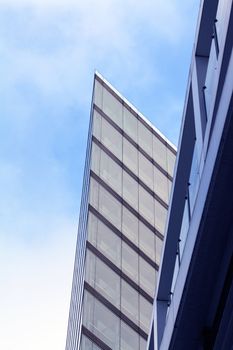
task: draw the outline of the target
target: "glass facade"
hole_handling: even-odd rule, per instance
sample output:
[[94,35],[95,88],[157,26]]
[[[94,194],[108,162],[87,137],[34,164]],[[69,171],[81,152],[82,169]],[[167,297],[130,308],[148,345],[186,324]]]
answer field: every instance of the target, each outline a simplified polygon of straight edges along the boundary
[[[145,350],[151,321],[153,300],[156,284],[158,266],[160,258],[175,156],[175,151],[161,135],[156,132],[148,122],[127,104],[99,75],[95,75],[93,103],[89,135],[90,147],[87,154],[89,167],[88,186],[86,193],[87,210],[79,225],[83,225],[85,236],[83,248],[83,269],[79,268],[82,283],[77,287],[75,273],[73,284],[66,350],[112,349],[121,350]],[[80,306],[76,305],[75,288],[81,289],[82,301]],[[77,246],[76,260],[75,264],[78,264],[79,247]]]

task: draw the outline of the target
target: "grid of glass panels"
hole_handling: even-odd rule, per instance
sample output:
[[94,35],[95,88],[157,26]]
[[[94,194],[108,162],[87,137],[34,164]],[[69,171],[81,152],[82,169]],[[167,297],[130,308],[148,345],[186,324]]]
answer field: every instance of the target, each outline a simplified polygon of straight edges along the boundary
[[152,308],[152,300],[155,289],[157,272],[155,266],[159,263],[162,244],[161,236],[155,234],[153,227],[163,235],[165,223],[170,188],[175,156],[152,130],[128,107],[106,86],[96,78],[94,93],[93,124],[93,134],[91,164],[91,172],[89,198],[89,202],[92,208],[88,215],[87,237],[89,244],[86,251],[85,270],[86,289],[84,293],[83,306],[83,325],[93,336],[92,340],[82,333],[81,349],[100,349],[101,340],[112,349],[139,350],[146,350],[146,335],[149,331]]

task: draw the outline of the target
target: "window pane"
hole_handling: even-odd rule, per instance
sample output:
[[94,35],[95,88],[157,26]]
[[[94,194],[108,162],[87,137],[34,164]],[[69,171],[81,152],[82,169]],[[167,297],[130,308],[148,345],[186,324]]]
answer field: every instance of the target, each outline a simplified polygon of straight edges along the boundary
[[108,220],[114,225],[118,228],[121,229],[121,203],[115,198],[106,190],[101,186],[100,185],[99,196],[99,209],[100,211],[106,218]]
[[156,237],[156,263],[159,264],[160,264],[162,251],[162,247],[163,241],[158,237]]
[[148,155],[152,157],[152,132],[149,130],[148,130],[146,126],[145,126],[140,122],[138,123],[139,129],[138,128],[139,134],[139,144],[142,149],[145,150]]
[[166,221],[167,215],[167,211],[160,203],[155,200],[155,225],[158,230],[163,234],[164,234],[164,232]]
[[97,240],[98,224],[98,220],[90,211],[88,214],[88,240],[95,246],[96,246]]
[[122,160],[122,135],[115,129],[103,118],[102,119],[102,134],[101,139],[103,144],[116,156],[121,160]]
[[132,328],[127,325],[122,321],[121,322],[121,342],[120,349],[123,350],[139,350],[139,334],[135,332]]
[[103,88],[102,84],[101,84],[96,80],[95,79],[94,95],[94,103],[100,108],[102,108],[102,102],[103,92]]
[[89,250],[87,250],[86,265],[86,281],[114,305],[119,308],[120,304],[120,277]]
[[121,265],[121,239],[104,224],[100,221],[98,223],[97,248],[97,249],[101,251],[103,254],[117,266],[120,267]]
[[121,282],[121,311],[127,316],[135,323],[138,325],[139,317],[139,296],[138,292],[127,283],[123,280]]
[[99,175],[100,167],[100,149],[93,141],[92,143],[92,147],[91,164],[91,169],[98,175]]
[[93,350],[93,343],[90,341],[92,340],[90,340],[82,334],[81,343],[81,350]]
[[97,209],[98,209],[99,197],[99,185],[92,177],[90,180],[90,204]]
[[150,265],[141,257],[139,257],[139,263],[140,283],[140,287],[146,291],[147,293],[153,297],[154,297],[155,285],[155,269]]
[[147,301],[144,297],[140,295],[140,327],[147,333],[149,332],[150,324],[152,316],[152,311],[153,305]]
[[138,150],[128,141],[124,138],[123,139],[123,163],[136,175],[138,175]]
[[138,210],[138,182],[135,181],[129,174],[124,171],[123,172],[123,198],[136,210]]
[[123,215],[122,230],[123,234],[129,238],[135,245],[138,245],[138,218],[130,212],[127,208],[123,206]]
[[140,221],[139,222],[139,248],[146,254],[154,261],[155,259],[155,234],[146,226]]
[[147,348],[147,342],[144,338],[140,337],[140,350],[146,350]]
[[138,121],[136,117],[125,107],[123,107],[123,115],[124,131],[137,143],[138,143],[137,130],[137,125]]
[[154,225],[154,199],[145,189],[140,186],[139,187],[139,211],[142,216],[153,225]]
[[163,200],[167,203],[168,203],[168,191],[169,193],[168,184],[168,179],[160,170],[155,167],[154,168],[154,190],[157,195]]
[[138,283],[138,254],[127,245],[126,243],[122,242],[122,271],[131,278],[134,282]]
[[123,108],[122,103],[118,101],[118,99],[111,94],[108,90],[104,88],[103,93],[103,110],[118,126],[122,128],[122,116]]
[[172,176],[173,176],[175,163],[176,157],[168,148],[167,151],[167,157],[168,169],[168,173]]
[[167,154],[166,150],[166,146],[154,135],[153,136],[153,157],[154,159],[163,169],[167,171],[167,159],[166,154]]
[[94,109],[93,116],[93,135],[99,140],[101,140],[101,124],[102,118],[100,114],[95,110]]
[[108,184],[120,195],[122,194],[122,168],[108,156],[105,152],[101,150],[100,174],[101,178]]
[[140,153],[139,154],[139,177],[149,188],[153,190],[153,164],[146,158]]
[[120,319],[116,316],[101,303],[96,299],[89,293],[85,290],[84,297],[84,305],[83,320],[83,324],[92,332],[110,347],[115,350],[119,350],[119,342],[120,334],[119,330],[120,326]]

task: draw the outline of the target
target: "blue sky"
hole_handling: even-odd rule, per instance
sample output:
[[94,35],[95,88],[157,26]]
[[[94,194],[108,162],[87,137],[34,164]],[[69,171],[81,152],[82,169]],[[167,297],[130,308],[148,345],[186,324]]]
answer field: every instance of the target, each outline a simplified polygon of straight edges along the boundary
[[6,350],[64,350],[69,304],[83,169],[92,89],[95,68],[168,137],[173,143],[177,144],[198,10],[198,1],[194,0],[85,0],[0,0],[0,157],[0,180],[1,184],[0,207],[0,311],[0,348]]

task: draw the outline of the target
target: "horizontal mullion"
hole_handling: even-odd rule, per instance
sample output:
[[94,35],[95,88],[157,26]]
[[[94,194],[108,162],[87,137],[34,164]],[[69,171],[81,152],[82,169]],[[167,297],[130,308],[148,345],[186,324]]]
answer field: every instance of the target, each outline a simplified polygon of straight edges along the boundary
[[155,136],[175,155],[176,155],[176,152],[173,147],[172,147],[149,125],[148,124],[145,120],[140,117],[136,111],[135,111],[123,100],[112,90],[111,90],[109,86],[102,81],[101,80],[97,75],[96,78],[104,87],[109,92],[125,107],[133,114],[135,118],[139,120],[151,133]]
[[134,330],[141,336],[146,340],[147,340],[148,335],[138,326],[126,316],[126,315],[110,302],[103,296],[94,288],[85,281],[84,284],[84,290],[86,290],[90,293],[104,305],[112,312]]
[[122,129],[106,114],[96,105],[94,103],[94,109],[110,124],[111,124],[113,128],[114,128],[126,138],[133,146],[139,150],[141,154],[142,154],[159,170],[169,179],[172,181],[172,176],[162,167],[150,156],[147,153],[143,148],[139,146],[139,144],[134,141],[126,132]]
[[88,329],[83,325],[82,326],[81,333],[86,336],[86,337],[97,345],[100,349],[105,350],[113,350],[101,340]]
[[89,211],[91,212],[101,221],[113,232],[126,243],[139,255],[146,261],[154,268],[158,271],[159,267],[156,263],[155,261],[154,261],[145,253],[138,247],[128,238],[119,230],[112,224],[97,210],[91,205],[89,203]]
[[123,169],[133,178],[134,178],[136,182],[137,182],[151,195],[166,209],[168,209],[168,204],[162,199],[148,186],[134,173],[121,161],[105,146],[94,136],[92,138],[94,143],[100,147],[107,155]]
[[96,174],[91,170],[90,173],[92,178],[93,178],[101,185],[112,195],[122,204],[130,211],[141,221],[152,231],[161,239],[163,240],[163,234],[160,232],[151,224],[137,211],[126,201],[117,193],[103,180]]
[[102,253],[88,241],[87,240],[86,247],[87,248],[93,253],[102,261],[115,272],[123,279],[129,284],[152,304],[153,304],[153,298],[142,288],[136,283],[126,274],[119,268],[110,260]]

